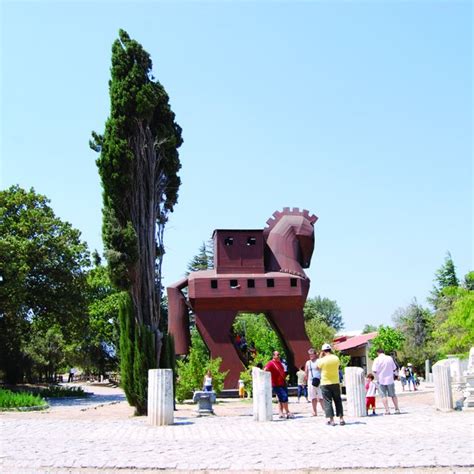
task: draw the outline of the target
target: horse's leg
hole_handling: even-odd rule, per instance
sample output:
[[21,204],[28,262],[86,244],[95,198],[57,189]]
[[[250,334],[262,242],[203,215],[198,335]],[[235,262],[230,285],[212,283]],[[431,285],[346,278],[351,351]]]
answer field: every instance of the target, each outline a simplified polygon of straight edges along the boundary
[[233,310],[227,311],[223,310],[219,311],[214,310],[210,311],[199,311],[196,315],[196,325],[208,348],[212,358],[220,357],[222,361],[220,368],[221,371],[230,370],[225,380],[224,388],[236,388],[240,374],[244,367],[235,349],[231,336],[231,327],[237,313],[237,311]]
[[168,304],[168,331],[174,338],[176,354],[181,355],[187,354],[189,351],[190,343],[189,320],[189,313],[185,298],[181,290],[183,287],[187,286],[187,280],[183,280],[167,288]]
[[303,309],[296,309],[294,310],[273,310],[267,313],[267,315],[270,321],[275,327],[284,341],[289,350],[292,352],[294,365],[297,369],[303,365],[304,365],[308,357],[307,351],[312,346],[306,334],[305,330],[303,313]]

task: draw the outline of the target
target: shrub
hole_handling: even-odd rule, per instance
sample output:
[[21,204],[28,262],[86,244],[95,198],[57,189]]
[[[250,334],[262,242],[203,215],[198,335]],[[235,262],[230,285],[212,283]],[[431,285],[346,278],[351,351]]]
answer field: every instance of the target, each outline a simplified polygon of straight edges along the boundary
[[228,371],[224,372],[219,371],[222,358],[210,359],[206,346],[198,332],[194,327],[191,334],[191,349],[187,360],[177,361],[177,372],[178,378],[176,386],[176,398],[179,402],[192,397],[192,392],[196,390],[202,390],[204,376],[207,370],[210,370],[212,375],[212,382],[213,390],[218,394],[223,388],[224,381]]
[[56,385],[52,385],[47,388],[41,389],[39,393],[41,397],[50,398],[61,398],[65,397],[78,398],[84,398],[88,396],[88,393],[84,392],[84,390],[80,387],[65,387]]
[[46,407],[47,405],[45,401],[40,396],[29,393],[23,392],[18,392],[16,393],[9,390],[4,389],[0,389],[0,410],[11,409],[18,409],[28,407]]

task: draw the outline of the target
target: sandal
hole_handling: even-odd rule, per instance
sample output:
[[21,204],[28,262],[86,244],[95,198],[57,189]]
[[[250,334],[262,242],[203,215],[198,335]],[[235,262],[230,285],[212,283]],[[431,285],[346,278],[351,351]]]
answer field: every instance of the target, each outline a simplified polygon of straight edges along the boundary
[[335,426],[335,422],[333,421],[327,421],[327,425],[331,426]]
[[295,415],[291,413],[288,413],[286,416],[287,419],[294,419],[295,417]]
[[341,426],[343,426],[347,423],[343,420],[341,420],[340,423]]

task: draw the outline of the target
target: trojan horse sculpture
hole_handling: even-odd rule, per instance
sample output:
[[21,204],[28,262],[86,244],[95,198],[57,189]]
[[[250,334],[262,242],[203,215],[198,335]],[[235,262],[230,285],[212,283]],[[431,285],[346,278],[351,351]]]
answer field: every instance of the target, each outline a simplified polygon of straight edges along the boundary
[[[231,330],[235,316],[241,311],[259,313],[264,313],[286,347],[289,370],[294,373],[294,368],[304,364],[310,344],[304,329],[303,307],[307,297],[310,282],[303,269],[309,267],[314,247],[314,227],[317,217],[304,210],[286,208],[281,212],[275,212],[264,230],[215,230],[213,235],[214,243],[214,269],[197,271],[167,288],[168,302],[169,332],[174,335],[176,354],[187,354],[190,345],[189,324],[189,308],[194,312],[197,329],[208,347],[212,358],[222,357],[222,371],[229,370],[224,387],[235,387],[240,373],[243,369],[243,364],[234,345]],[[188,298],[180,291],[188,286]]]

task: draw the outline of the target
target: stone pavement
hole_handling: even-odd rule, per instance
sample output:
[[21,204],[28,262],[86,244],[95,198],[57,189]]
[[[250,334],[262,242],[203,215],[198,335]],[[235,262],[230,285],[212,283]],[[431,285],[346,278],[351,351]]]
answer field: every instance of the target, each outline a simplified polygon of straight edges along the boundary
[[162,470],[189,472],[198,470],[209,472],[224,470],[228,472],[331,472],[338,470],[343,473],[356,468],[358,474],[375,471],[380,473],[417,472],[421,473],[474,472],[474,413],[464,412],[439,413],[433,407],[433,393],[428,390],[400,394],[401,415],[354,418],[346,416],[347,426],[326,426],[324,416],[311,417],[310,404],[291,399],[290,407],[297,417],[292,420],[280,420],[275,417],[273,422],[259,423],[253,421],[251,401],[223,400],[215,406],[216,416],[197,418],[192,405],[178,405],[173,426],[157,427],[149,426],[145,417],[134,417],[120,390],[100,387],[90,387],[97,394],[89,402],[76,405],[57,403],[46,412],[6,412],[0,414],[0,472],[5,473],[134,473]]

